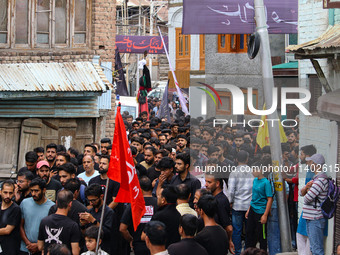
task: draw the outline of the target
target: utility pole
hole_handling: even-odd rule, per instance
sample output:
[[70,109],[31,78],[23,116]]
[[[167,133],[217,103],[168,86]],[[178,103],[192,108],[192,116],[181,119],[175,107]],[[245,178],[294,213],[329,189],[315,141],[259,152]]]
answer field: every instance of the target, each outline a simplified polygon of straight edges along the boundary
[[[139,76],[140,72],[138,64],[139,64],[140,58],[140,54],[137,54],[137,58],[136,67],[137,65],[136,72],[136,90],[137,94],[139,90]],[[141,13],[142,15],[141,8],[141,0],[139,0],[139,17],[138,22],[139,20],[138,27],[138,34],[140,37],[141,33]]]
[[[292,252],[291,239],[290,223],[289,216],[285,193],[286,195],[284,182],[279,167],[282,166],[282,156],[279,126],[279,122],[275,122],[274,125],[268,125],[270,140],[271,156],[274,169],[273,175],[277,199],[279,217],[279,221],[281,240],[281,244],[282,252]],[[261,46],[262,67],[263,79],[263,83],[265,102],[268,108],[272,106],[272,93],[274,86],[270,48],[268,31],[266,21],[265,9],[263,0],[254,0],[256,27],[257,31],[260,36]],[[278,119],[277,110],[273,114],[268,115],[268,119]]]
[[[154,22],[153,17],[154,5],[153,0],[151,0],[150,7],[150,36],[154,35],[153,34],[153,28]],[[151,81],[152,79],[152,58],[149,54],[149,62],[150,76]]]

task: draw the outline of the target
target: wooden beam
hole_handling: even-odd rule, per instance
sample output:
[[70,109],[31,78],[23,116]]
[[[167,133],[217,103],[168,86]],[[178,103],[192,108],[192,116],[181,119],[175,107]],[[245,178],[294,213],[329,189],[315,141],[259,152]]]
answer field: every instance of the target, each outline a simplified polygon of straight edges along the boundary
[[323,71],[318,61],[314,59],[311,59],[312,64],[322,85],[326,93],[328,93],[332,91],[332,90]]

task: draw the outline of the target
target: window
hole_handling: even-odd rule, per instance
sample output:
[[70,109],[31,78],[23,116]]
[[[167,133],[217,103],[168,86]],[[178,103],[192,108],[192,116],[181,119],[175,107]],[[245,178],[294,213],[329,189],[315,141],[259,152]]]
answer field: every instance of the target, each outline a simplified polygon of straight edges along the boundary
[[[216,114],[221,115],[231,115],[232,113],[232,96],[230,92],[222,91],[218,91],[218,93],[221,99],[222,103],[222,106],[219,101],[220,100],[217,100],[218,104],[217,103]],[[241,89],[244,95],[244,103],[245,115],[254,115],[249,111],[248,107],[247,100],[247,89]],[[253,90],[252,97],[253,105],[255,109],[258,109],[258,90],[254,89]]]
[[9,21],[8,17],[9,9],[9,5],[8,0],[0,0],[0,45],[3,44],[3,45],[8,44],[8,29]]
[[190,35],[183,35],[182,32],[182,28],[176,28],[176,69],[189,70],[190,70],[190,48],[191,46]]
[[244,34],[222,34],[218,35],[218,52],[221,53],[246,53],[247,51],[247,44],[248,36],[250,35]]
[[[90,15],[90,0],[18,0],[14,1],[4,0],[0,0],[0,18],[0,34],[0,47],[4,47],[3,42],[14,48],[28,48],[83,47],[89,44],[89,27],[88,27]],[[8,20],[8,17],[13,17],[12,20]],[[7,5],[9,8],[2,8]]]
[[309,112],[312,113],[316,113],[317,111],[317,103],[318,99],[322,94],[322,86],[318,77],[316,76],[318,75],[309,75],[309,87],[311,94],[311,99],[309,102]]
[[200,35],[200,70],[205,70],[205,35]]

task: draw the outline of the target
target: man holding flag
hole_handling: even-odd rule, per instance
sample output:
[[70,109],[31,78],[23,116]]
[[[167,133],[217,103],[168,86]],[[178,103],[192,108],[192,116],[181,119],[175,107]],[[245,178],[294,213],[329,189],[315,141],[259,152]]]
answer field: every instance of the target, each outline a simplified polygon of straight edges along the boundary
[[119,104],[117,111],[115,122],[115,128],[113,141],[112,146],[112,151],[110,159],[109,169],[107,174],[110,179],[120,183],[120,188],[116,197],[115,202],[120,203],[130,203],[132,215],[134,230],[136,230],[140,222],[140,221],[146,210],[143,195],[142,193],[134,164],[130,147],[127,137],[125,127],[120,111],[121,108]]

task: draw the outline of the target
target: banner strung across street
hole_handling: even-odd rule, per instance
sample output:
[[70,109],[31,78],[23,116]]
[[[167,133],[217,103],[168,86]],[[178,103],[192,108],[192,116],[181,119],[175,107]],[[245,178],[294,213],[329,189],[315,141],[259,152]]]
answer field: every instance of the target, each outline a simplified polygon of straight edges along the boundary
[[[162,41],[160,37],[161,36],[135,36],[117,35],[116,38],[116,43],[115,41],[116,46],[119,50],[120,53],[143,53],[146,51],[150,54],[163,54],[165,53]],[[164,40],[167,45],[168,43],[168,37],[164,37]]]
[[[183,0],[183,19],[182,34],[250,34],[254,32],[256,28],[254,16],[255,16],[254,2],[247,0]],[[298,17],[298,0],[264,0],[268,27],[269,34],[282,34],[297,33]]]

